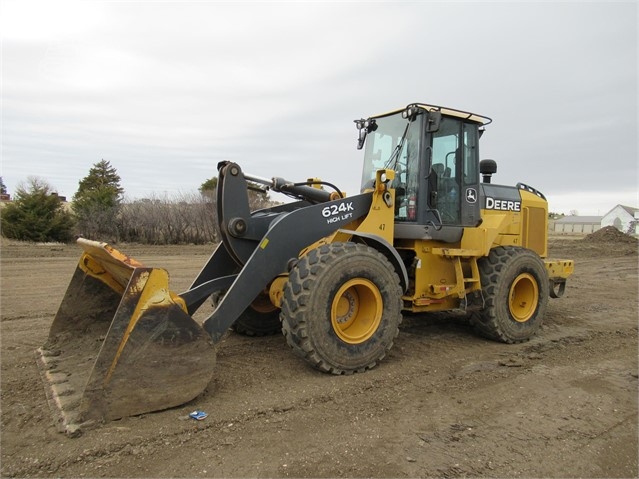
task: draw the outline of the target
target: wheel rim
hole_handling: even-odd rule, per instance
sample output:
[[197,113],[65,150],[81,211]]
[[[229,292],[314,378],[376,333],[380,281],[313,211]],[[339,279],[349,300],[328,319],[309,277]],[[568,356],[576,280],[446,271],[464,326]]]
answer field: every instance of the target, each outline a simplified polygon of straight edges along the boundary
[[348,344],[359,344],[370,338],[378,328],[382,318],[383,304],[382,298],[378,288],[373,282],[362,278],[356,278],[348,281],[341,286],[334,297],[331,307],[331,321],[333,329],[339,338]]
[[537,283],[533,275],[526,273],[521,273],[512,283],[509,296],[509,307],[512,317],[518,322],[525,322],[531,319],[536,309],[539,299],[539,292]]
[[266,314],[275,311],[277,308],[272,303],[268,294],[261,292],[255,299],[251,304],[250,307],[254,310],[259,313]]

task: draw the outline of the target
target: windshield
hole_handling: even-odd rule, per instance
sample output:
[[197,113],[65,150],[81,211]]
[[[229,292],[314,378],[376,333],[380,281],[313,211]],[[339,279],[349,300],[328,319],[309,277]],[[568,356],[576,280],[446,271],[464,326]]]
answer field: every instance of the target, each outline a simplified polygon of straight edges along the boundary
[[[366,136],[362,183],[362,187],[370,187],[370,180],[374,179],[376,170],[387,168],[395,170],[399,176],[411,170],[416,169],[419,152],[419,145],[422,115],[418,116],[415,121],[409,122],[399,113],[388,117],[376,118],[377,129]],[[413,161],[415,168],[411,168]]]
[[396,175],[390,186],[396,189],[396,210],[395,219],[401,221],[412,221],[416,220],[414,207],[416,203],[418,191],[420,149],[423,115],[418,115],[414,121],[410,122],[399,113],[392,115],[375,119],[377,128],[366,136],[362,185],[363,189],[372,187],[376,172],[380,169],[395,169]]

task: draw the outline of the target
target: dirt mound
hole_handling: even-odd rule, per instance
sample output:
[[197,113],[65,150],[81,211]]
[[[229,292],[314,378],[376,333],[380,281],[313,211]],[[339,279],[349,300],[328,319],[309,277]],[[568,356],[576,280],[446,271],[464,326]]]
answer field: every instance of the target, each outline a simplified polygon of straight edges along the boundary
[[607,226],[599,230],[584,237],[583,241],[602,243],[620,243],[637,244],[638,242],[637,238],[624,233],[613,226]]

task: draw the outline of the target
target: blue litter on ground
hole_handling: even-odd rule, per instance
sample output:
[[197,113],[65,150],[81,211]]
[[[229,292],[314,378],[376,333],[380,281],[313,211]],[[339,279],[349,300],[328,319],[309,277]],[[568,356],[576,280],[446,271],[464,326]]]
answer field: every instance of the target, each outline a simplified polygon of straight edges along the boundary
[[196,420],[201,420],[205,419],[208,415],[206,412],[202,411],[197,411],[197,410],[190,413],[189,416],[190,417]]

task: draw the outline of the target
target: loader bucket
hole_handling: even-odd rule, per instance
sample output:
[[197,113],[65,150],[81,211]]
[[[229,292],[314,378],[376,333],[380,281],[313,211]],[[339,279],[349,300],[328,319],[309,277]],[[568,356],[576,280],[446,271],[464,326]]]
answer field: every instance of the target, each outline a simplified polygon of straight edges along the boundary
[[52,325],[46,342],[36,354],[50,405],[60,431],[76,435],[81,426],[173,407],[192,400],[204,390],[211,379],[215,362],[215,352],[209,336],[200,325],[188,315],[183,300],[168,289],[168,273],[162,269],[146,267],[106,244],[82,239],[77,241],[84,250]]

